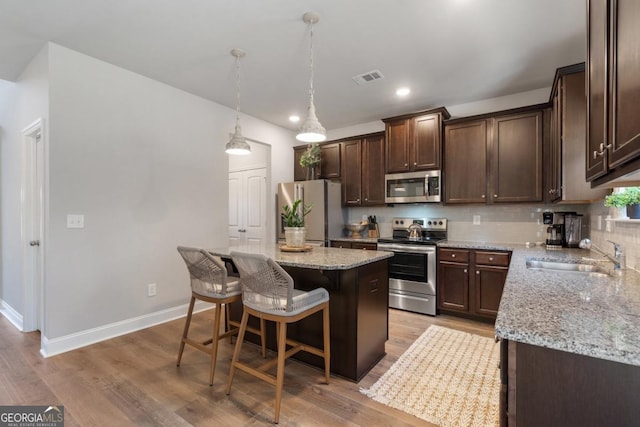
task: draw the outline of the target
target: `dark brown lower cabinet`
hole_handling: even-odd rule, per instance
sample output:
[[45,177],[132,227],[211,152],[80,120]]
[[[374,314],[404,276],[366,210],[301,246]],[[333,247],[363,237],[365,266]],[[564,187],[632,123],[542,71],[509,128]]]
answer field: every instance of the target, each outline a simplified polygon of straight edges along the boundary
[[640,421],[640,367],[507,340],[501,340],[501,370],[500,427],[513,426],[525,427],[606,426],[638,426]]
[[[331,372],[336,375],[357,382],[385,356],[385,343],[388,338],[388,261],[386,259],[346,270],[322,270],[294,267],[284,267],[294,280],[294,288],[306,291],[322,287],[329,291]],[[323,347],[322,320],[320,312],[287,326],[287,337],[319,348]],[[301,351],[292,357],[324,370],[324,361],[321,357]],[[273,322],[267,322],[267,347],[273,350],[277,349],[275,326]],[[240,320],[242,313],[242,305],[240,301],[230,305],[230,315],[233,320]],[[247,333],[245,340],[259,344],[259,337]],[[259,327],[258,319],[250,316],[249,325]],[[228,265],[228,270],[233,271],[233,266]]]
[[484,319],[495,320],[507,274],[511,253],[507,251],[494,251],[452,248],[438,248],[437,302],[439,311],[451,314],[457,314]]

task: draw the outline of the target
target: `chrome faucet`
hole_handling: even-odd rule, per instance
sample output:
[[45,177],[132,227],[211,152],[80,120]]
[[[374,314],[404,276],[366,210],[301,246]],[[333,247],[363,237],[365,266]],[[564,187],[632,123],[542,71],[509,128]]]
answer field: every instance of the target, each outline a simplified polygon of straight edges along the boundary
[[614,255],[613,257],[601,249],[591,242],[592,241],[588,238],[580,240],[579,247],[583,249],[593,250],[599,253],[605,257],[609,260],[614,264],[614,270],[622,270],[626,268],[625,262],[625,258],[623,250],[620,244],[609,240],[608,241],[614,245]]

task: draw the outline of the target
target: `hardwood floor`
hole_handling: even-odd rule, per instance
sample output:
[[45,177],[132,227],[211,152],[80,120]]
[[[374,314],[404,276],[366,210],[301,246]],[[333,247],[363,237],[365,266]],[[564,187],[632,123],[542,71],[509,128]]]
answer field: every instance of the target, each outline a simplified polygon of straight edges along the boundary
[[[180,367],[176,367],[176,360],[184,319],[180,319],[46,359],[39,355],[40,333],[21,333],[0,315],[0,405],[64,405],[66,426],[142,425],[155,426],[207,425],[226,426],[256,426],[272,424],[275,390],[271,385],[239,372],[235,376],[231,394],[227,396],[225,391],[233,345],[227,340],[221,340],[213,387],[208,385],[209,359],[205,354],[187,346]],[[373,401],[359,392],[359,388],[369,388],[430,325],[435,324],[493,338],[493,325],[447,316],[431,317],[390,309],[390,337],[386,345],[387,355],[358,384],[333,376],[329,385],[323,384],[323,372],[293,360],[287,362],[281,412],[279,425],[312,426],[431,426],[424,421]],[[208,336],[212,323],[212,309],[193,315],[192,330],[196,338]],[[243,345],[243,359],[259,359],[259,346]]]

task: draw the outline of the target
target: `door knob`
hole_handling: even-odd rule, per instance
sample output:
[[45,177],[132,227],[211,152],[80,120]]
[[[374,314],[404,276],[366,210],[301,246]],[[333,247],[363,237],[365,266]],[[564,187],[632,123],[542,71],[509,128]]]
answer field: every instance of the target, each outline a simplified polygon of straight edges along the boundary
[[40,244],[39,240],[33,240],[29,242],[29,245],[32,246],[40,246]]

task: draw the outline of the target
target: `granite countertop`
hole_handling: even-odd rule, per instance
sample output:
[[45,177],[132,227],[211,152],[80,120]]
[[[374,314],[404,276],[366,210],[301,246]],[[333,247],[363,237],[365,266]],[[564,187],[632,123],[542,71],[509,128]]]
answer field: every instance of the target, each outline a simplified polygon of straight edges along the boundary
[[[539,246],[530,248],[516,244],[489,244],[468,242],[472,245],[464,245],[460,242],[447,242],[443,246],[454,244],[464,247],[488,249],[512,250],[512,257],[495,325],[496,336],[505,339],[633,365],[640,366],[640,273],[630,269],[621,271],[619,276],[597,277],[583,274],[554,272],[527,269],[526,261],[531,259],[546,260],[563,260],[567,262],[584,262],[581,258],[603,259],[598,253],[579,249],[548,250]],[[611,262],[597,263],[607,270],[613,267]]]
[[279,249],[279,245],[246,245],[208,249],[209,252],[218,256],[229,256],[231,251],[255,253],[260,253],[273,258],[279,265],[285,266],[329,270],[345,270],[353,268],[389,258],[393,256],[392,252],[368,250],[367,251],[327,247],[313,247],[309,252],[284,252]]

